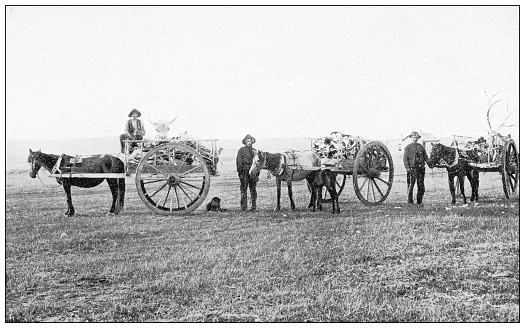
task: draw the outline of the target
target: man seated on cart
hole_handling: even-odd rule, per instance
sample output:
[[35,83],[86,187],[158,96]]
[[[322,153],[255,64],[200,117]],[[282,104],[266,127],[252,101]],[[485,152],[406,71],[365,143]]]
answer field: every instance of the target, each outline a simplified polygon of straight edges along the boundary
[[[121,153],[125,152],[124,140],[129,140],[133,141],[142,140],[146,132],[144,125],[141,120],[137,118],[141,116],[141,112],[136,109],[132,109],[132,110],[127,117],[132,117],[126,123],[125,129],[125,133],[120,136]],[[137,146],[137,142],[132,142],[129,147],[130,154],[132,152],[133,148]]]

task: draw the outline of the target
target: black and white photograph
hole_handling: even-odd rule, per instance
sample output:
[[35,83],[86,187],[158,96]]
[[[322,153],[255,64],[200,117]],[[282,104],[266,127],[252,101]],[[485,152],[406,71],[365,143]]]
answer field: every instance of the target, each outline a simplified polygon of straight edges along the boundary
[[5,5],[5,172],[4,277],[5,323],[313,323],[487,323],[520,322],[520,110],[520,5],[155,5]]

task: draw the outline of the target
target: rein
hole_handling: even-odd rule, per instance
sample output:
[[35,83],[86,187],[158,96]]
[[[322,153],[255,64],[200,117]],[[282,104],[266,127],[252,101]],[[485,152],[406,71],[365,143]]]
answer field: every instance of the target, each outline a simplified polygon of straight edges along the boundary
[[[43,185],[50,188],[58,188],[61,186],[60,182],[57,186],[45,184],[40,177],[38,173],[37,172],[37,176],[42,185]],[[58,184],[58,181],[57,182]]]
[[[39,159],[39,160],[41,167],[47,170],[52,173],[55,172],[61,173],[61,171],[59,168],[61,162],[63,157],[65,156],[65,154],[61,154],[63,155],[59,156],[53,167],[49,170],[49,162],[48,164],[46,160]],[[39,172],[36,172],[36,178],[37,176],[42,185],[53,188],[57,188],[62,184],[58,181],[58,177],[57,180],[58,186],[54,186],[46,184],[43,182],[39,174]],[[33,162],[36,160],[33,156],[31,168],[33,169]],[[45,154],[50,160],[51,158],[52,157],[47,154]],[[41,155],[45,155],[41,153],[40,152],[41,157],[45,157]]]

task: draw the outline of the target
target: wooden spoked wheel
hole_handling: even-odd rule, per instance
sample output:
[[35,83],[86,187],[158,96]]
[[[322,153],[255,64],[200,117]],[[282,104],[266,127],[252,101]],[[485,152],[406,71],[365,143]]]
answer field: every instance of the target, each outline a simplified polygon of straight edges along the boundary
[[146,153],[137,166],[135,180],[136,185],[139,196],[148,208],[157,214],[168,215],[187,214],[199,207],[206,197],[210,186],[210,175],[204,158],[193,148],[181,143],[170,143],[158,146]]
[[503,188],[506,198],[512,198],[518,196],[519,172],[519,155],[515,144],[513,140],[511,140],[505,144],[504,149],[502,161],[502,171],[501,169],[502,177]]
[[394,168],[391,155],[387,147],[382,143],[375,140],[364,145],[357,154],[353,169],[353,181],[354,189],[358,198],[363,204],[371,206],[380,204],[385,201],[391,190],[393,184],[394,172]]

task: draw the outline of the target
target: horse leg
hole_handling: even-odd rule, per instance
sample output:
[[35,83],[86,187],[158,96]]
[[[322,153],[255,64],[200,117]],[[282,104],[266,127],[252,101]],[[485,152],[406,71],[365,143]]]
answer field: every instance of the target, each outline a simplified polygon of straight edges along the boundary
[[451,204],[455,204],[456,203],[455,194],[454,175],[450,174],[449,174],[449,188],[452,198]]
[[340,209],[338,200],[338,196],[337,194],[335,180],[336,182],[336,178],[335,174],[334,176],[327,175],[327,180],[329,180],[324,183],[328,186],[329,186],[329,192],[331,196],[332,201],[332,205],[333,211],[332,209],[332,214],[340,214]]
[[280,211],[281,209],[280,198],[281,200],[281,181],[276,178],[277,196],[277,204],[275,208],[275,211]]
[[71,184],[69,180],[70,179],[63,179],[63,180],[62,184],[65,192],[66,193],[67,203],[68,208],[67,211],[64,215],[65,216],[71,217],[72,216],[76,213],[75,212],[72,202],[71,193]]
[[125,190],[125,179],[123,178],[119,178],[118,181],[118,200],[117,213],[119,213],[124,208]]
[[287,182],[288,193],[290,201],[290,207],[292,211],[295,210],[295,204],[293,200],[292,183],[291,179],[290,178]]
[[308,187],[309,185],[311,195],[310,200],[310,202],[307,208],[307,209],[315,212],[316,198],[317,193],[317,189],[314,184],[312,180],[313,179],[307,179]]
[[323,209],[323,185],[321,185],[316,187],[317,193],[316,200],[315,198],[316,203],[315,205],[319,211],[322,211]]
[[112,203],[110,209],[107,214],[108,215],[115,214],[115,212],[119,213],[116,210],[116,205],[118,198],[118,183],[116,179],[106,179],[106,180],[108,183],[112,196]]
[[466,176],[468,180],[471,187],[471,194],[470,201],[473,202],[475,198],[475,182],[472,176],[472,172],[467,172],[467,174]]
[[472,193],[475,195],[474,200],[477,201],[478,201],[479,191],[479,171],[477,170],[472,170],[472,174],[473,180],[475,187],[475,192]]
[[463,199],[465,205],[466,203],[467,205],[467,200],[465,195],[464,186],[465,176],[460,174],[458,177],[459,184],[460,188],[461,195]]

